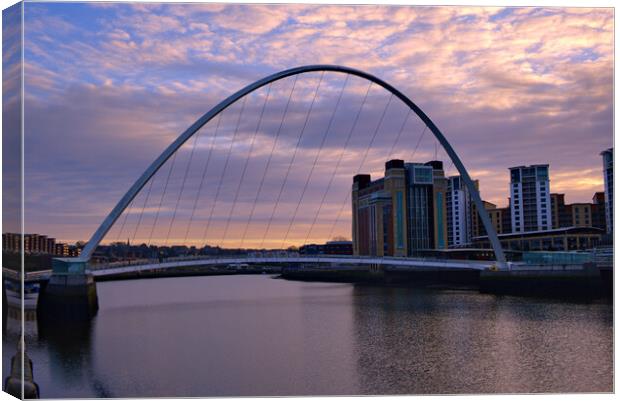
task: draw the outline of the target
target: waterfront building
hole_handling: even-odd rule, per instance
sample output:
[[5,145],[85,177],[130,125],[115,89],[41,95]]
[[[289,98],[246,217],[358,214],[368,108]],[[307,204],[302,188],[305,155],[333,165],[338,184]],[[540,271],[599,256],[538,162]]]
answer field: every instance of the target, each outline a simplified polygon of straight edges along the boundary
[[[593,248],[598,246],[601,242],[604,230],[593,227],[567,227],[555,229],[534,231],[522,233],[513,233],[497,234],[504,250],[521,251],[563,251],[584,250]],[[473,246],[477,248],[490,248],[490,244],[487,236],[473,237]]]
[[24,234],[23,239],[24,243],[23,247],[24,253],[30,253],[35,251],[36,245],[38,242],[38,235],[36,234]]
[[329,241],[324,244],[310,244],[304,245],[299,248],[299,254],[313,254],[336,255],[352,255],[352,241],[340,240],[334,241]]
[[[69,256],[67,251],[68,245],[61,243],[57,243],[55,238],[50,238],[45,235],[37,234],[24,234],[24,254],[47,254],[59,256]],[[3,249],[4,252],[21,252],[21,241],[22,235],[19,233],[2,233]]]
[[565,204],[565,195],[556,193],[550,194],[552,215],[552,229],[571,227],[594,227],[606,230],[605,215],[605,206],[604,193],[598,192],[594,194],[592,203],[581,203]]
[[[407,170],[407,202],[408,208],[406,217],[409,230],[407,234],[408,250],[408,255],[414,255],[419,251],[423,250],[434,249],[435,240],[434,225],[434,190],[433,185],[434,181],[433,172],[435,168],[431,162],[427,163],[406,163],[405,166]],[[442,205],[441,210],[445,210]]]
[[2,233],[3,247],[3,251],[8,252],[19,252],[20,250],[21,238],[21,234],[17,233]]
[[55,248],[56,242],[55,238],[47,238],[46,244],[45,253],[51,254],[55,254]]
[[601,152],[601,154],[603,161],[603,169],[604,183],[605,203],[606,227],[606,232],[609,234],[613,234],[613,147]]
[[551,193],[550,196],[551,211],[552,229],[556,229],[564,226],[566,220],[565,201],[565,195],[557,193]]
[[353,255],[391,256],[401,256],[414,255],[420,251],[447,247],[447,211],[445,203],[447,188],[447,181],[444,175],[442,162],[436,161],[425,163],[407,163],[398,159],[385,162],[385,177],[372,181],[369,174],[356,175],[353,180],[352,193],[352,231],[353,245]]
[[510,168],[511,222],[512,232],[517,233],[532,231],[537,231],[548,230],[552,228],[551,205],[549,190],[550,186],[549,181],[549,166],[546,164],[542,165],[522,166],[514,167]]
[[512,231],[512,211],[510,206],[511,204],[511,199],[509,196],[508,201],[508,206],[504,208],[501,209],[501,233],[511,233]]
[[[448,221],[448,245],[450,248],[467,246],[471,244],[471,240],[474,233],[479,233],[482,224],[470,194],[466,186],[460,176],[448,177],[448,193],[447,197]],[[475,179],[474,184],[478,191],[479,186],[479,182]],[[486,203],[495,207],[495,205],[482,201]],[[490,208],[486,204],[485,209]]]
[[606,219],[605,210],[605,192],[597,192],[593,195],[591,208],[592,222],[592,226],[607,231]]
[[569,204],[571,215],[571,226],[576,227],[592,227],[592,219],[591,204],[585,203],[575,203],[570,205]]
[[324,246],[324,254],[331,255],[352,255],[352,241],[346,240],[336,240],[332,241],[327,241]]
[[58,256],[67,257],[69,256],[69,247],[67,244],[63,243],[56,243],[55,245],[55,249],[54,254]]
[[[496,233],[500,234],[505,232],[503,226],[503,220],[504,222],[503,215],[505,214],[509,214],[509,208],[502,208],[492,207],[487,209],[491,222],[491,223],[495,229]],[[485,232],[484,227],[480,222],[479,224],[480,228],[479,232]],[[486,234],[481,234],[484,235]]]
[[448,246],[448,228],[447,224],[448,214],[447,204],[448,190],[448,180],[445,176],[443,168],[443,162],[439,161],[431,161],[426,164],[433,167],[433,203],[434,239],[434,249],[446,249]]
[[389,256],[407,256],[407,214],[406,173],[403,160],[391,160],[385,164],[385,177],[371,182],[371,176],[367,174],[356,175],[353,180],[352,195],[352,223],[353,255]]
[[82,249],[82,248],[75,246],[69,246],[68,255],[66,256],[71,257],[76,257],[80,256]]
[[[510,219],[509,207],[499,208],[493,203],[482,200],[483,204],[488,214],[492,224],[497,234],[506,232],[504,227],[507,221],[509,225]],[[487,235],[486,230],[478,213],[475,205],[472,201],[472,238],[480,236]]]

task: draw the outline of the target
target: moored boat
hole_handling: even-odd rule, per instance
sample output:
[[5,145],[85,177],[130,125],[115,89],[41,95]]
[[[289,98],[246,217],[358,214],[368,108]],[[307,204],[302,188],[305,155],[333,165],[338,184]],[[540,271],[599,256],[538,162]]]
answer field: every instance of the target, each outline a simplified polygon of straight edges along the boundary
[[[21,308],[22,302],[22,285],[21,281],[6,278],[4,281],[4,285],[6,293],[6,298],[8,306],[14,308]],[[30,282],[26,281],[24,285],[24,293],[23,306],[25,310],[36,310],[40,289],[40,282]]]

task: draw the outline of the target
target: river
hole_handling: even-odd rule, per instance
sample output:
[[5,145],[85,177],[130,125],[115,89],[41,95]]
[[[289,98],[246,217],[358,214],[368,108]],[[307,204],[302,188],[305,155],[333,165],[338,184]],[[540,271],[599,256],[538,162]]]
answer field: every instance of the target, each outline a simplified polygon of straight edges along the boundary
[[[98,282],[99,312],[87,327],[38,327],[36,321],[26,322],[26,342],[42,397],[175,397],[309,395],[502,393],[545,392],[611,392],[613,388],[613,308],[610,302],[569,302],[562,300],[490,295],[468,290],[447,290],[286,281],[266,275],[241,275],[233,276],[189,277]],[[3,338],[3,374],[6,378],[10,358],[15,352],[19,321],[8,317]]]

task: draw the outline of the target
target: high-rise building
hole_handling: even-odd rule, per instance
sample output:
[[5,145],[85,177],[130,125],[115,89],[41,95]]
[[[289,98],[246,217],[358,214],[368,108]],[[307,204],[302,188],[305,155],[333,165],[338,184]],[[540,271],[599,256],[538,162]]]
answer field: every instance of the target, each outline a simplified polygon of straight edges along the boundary
[[54,254],[58,256],[62,256],[65,257],[69,256],[69,247],[67,244],[63,243],[56,243],[55,245],[55,249]]
[[3,242],[3,246],[2,250],[6,252],[20,252],[21,248],[21,234],[17,233],[2,233]]
[[539,231],[551,229],[552,225],[551,203],[549,190],[550,186],[549,181],[549,165],[533,165],[531,166],[520,166],[510,168],[511,220],[512,232],[516,233],[534,231]]
[[[60,243],[57,243],[55,238],[49,238],[45,235],[37,234],[24,234],[24,253],[29,254],[48,254],[62,256],[68,256],[64,249],[68,249],[68,245]],[[21,241],[22,235],[18,233],[3,233],[3,251],[10,252],[21,252]]]
[[385,177],[371,182],[371,176],[367,174],[356,175],[353,180],[352,195],[352,228],[353,250],[354,255],[390,256],[407,256],[407,215],[406,172],[403,160],[391,160],[385,164]]
[[575,203],[569,205],[571,214],[571,227],[592,227],[592,213],[591,204],[587,203]]
[[447,205],[448,180],[445,176],[443,168],[443,162],[439,161],[432,161],[425,164],[433,167],[433,210],[434,232],[434,249],[444,249],[448,247],[448,239],[447,216],[448,216]]
[[428,163],[424,164],[420,163],[406,163],[408,196],[407,202],[408,208],[407,213],[408,233],[408,255],[415,255],[418,251],[434,249],[435,236],[434,229],[434,210],[433,165]]
[[613,233],[613,147],[601,152],[601,154],[603,161],[604,188],[605,198],[606,231],[609,235]]
[[592,227],[600,228],[606,231],[606,227],[605,202],[605,196],[604,192],[597,192],[593,195],[591,208],[592,218]]
[[408,247],[408,230],[407,209],[409,200],[407,196],[407,176],[404,161],[395,159],[385,163],[384,191],[389,194],[390,202],[390,206],[383,209],[383,215],[387,222],[383,227],[381,234],[385,241],[391,241],[391,255],[398,256],[406,256]]
[[508,205],[506,208],[502,208],[501,215],[502,233],[506,234],[507,233],[511,233],[513,232],[512,225],[512,210],[510,204],[511,206],[511,199],[509,196],[508,201]]
[[[500,234],[504,232],[503,225],[504,221],[503,216],[504,213],[508,213],[509,208],[499,208],[493,203],[483,200],[482,203],[489,216],[491,223],[495,229],[496,233]],[[471,210],[472,219],[472,238],[487,235],[487,232],[481,219],[477,211],[476,205],[472,202]],[[476,188],[478,184],[476,180]]]
[[[460,176],[453,176],[448,178],[447,208],[448,212],[448,247],[460,247],[470,245],[474,229],[478,222],[477,216],[474,216],[475,209],[469,191]],[[478,188],[478,181],[474,181],[474,185]]]
[[354,255],[393,256],[401,256],[414,255],[422,251],[447,247],[446,197],[447,183],[443,170],[443,165],[439,160],[426,163],[406,163],[402,160],[391,160],[385,163],[385,177],[372,181],[370,175],[364,174],[357,175],[353,178],[352,195],[352,234]]
[[560,221],[564,213],[565,202],[564,199],[565,195],[557,193],[551,193],[550,195],[551,213],[552,229],[556,229],[561,227]]
[[554,193],[550,194],[552,215],[552,229],[566,228],[571,227],[593,227],[605,230],[605,204],[604,195],[601,191],[594,194],[592,203],[581,203],[565,204],[565,194]]

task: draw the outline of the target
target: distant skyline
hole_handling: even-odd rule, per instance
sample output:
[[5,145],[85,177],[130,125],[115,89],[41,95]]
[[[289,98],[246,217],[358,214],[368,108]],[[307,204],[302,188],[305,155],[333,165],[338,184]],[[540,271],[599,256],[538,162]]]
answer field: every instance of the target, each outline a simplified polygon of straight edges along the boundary
[[[236,90],[268,74],[303,64],[340,64],[370,72],[399,88],[421,107],[442,130],[463,161],[473,179],[479,180],[482,198],[501,207],[507,206],[509,167],[534,164],[550,164],[551,192],[566,193],[566,202],[589,202],[596,191],[603,191],[601,151],[613,145],[613,8],[548,8],[279,5],[117,3],[30,3],[25,4],[25,95],[26,231],[48,234],[64,241],[87,240],[125,191],[161,151],[204,112]],[[404,113],[396,107],[362,171],[382,176],[382,166]],[[358,159],[348,154],[351,170],[341,169],[334,184],[341,192],[330,198],[312,240],[322,240],[345,192],[349,190]],[[412,120],[394,156],[423,163],[435,157],[435,142],[427,131],[414,160],[407,159],[422,130],[421,122]],[[282,104],[275,102],[260,135],[250,169],[253,174],[271,146]],[[304,151],[297,162],[291,179],[302,183],[319,144],[318,135],[302,144]],[[343,122],[327,142],[320,160],[331,161],[341,148],[347,131]],[[248,100],[248,117],[240,129],[250,138],[265,94],[261,92]],[[325,119],[345,76],[331,76],[326,80],[327,94],[318,113]],[[291,238],[302,238],[319,199],[309,199]],[[320,168],[313,174],[309,188],[318,198],[330,175]],[[372,125],[388,97],[376,89],[369,102],[375,107],[366,124]],[[246,218],[234,219],[226,246],[234,246],[233,237],[241,232]],[[310,94],[317,82],[317,73],[299,81],[302,94]],[[233,153],[232,165],[239,170],[248,149],[247,142]],[[219,202],[222,206],[230,203],[236,184],[232,177]],[[287,215],[276,216],[274,234],[286,233]],[[349,220],[343,217],[335,235],[350,236]],[[244,184],[240,198],[251,203],[254,187]],[[273,87],[282,102],[291,81]],[[232,128],[238,108],[233,108],[223,117]],[[259,213],[268,213],[269,198],[260,198]],[[356,98],[352,97],[343,112],[353,116]],[[362,82],[351,82],[352,90],[364,93]],[[282,149],[275,161],[282,164],[288,154]],[[184,230],[174,228],[172,238],[183,238]],[[443,150],[437,150],[438,159],[450,164]],[[207,134],[196,145],[207,146]],[[215,210],[225,218],[227,209]],[[213,132],[213,123],[202,131]],[[253,185],[261,175],[248,179]],[[213,163],[223,166],[222,156]],[[362,142],[351,149],[364,149]]]

